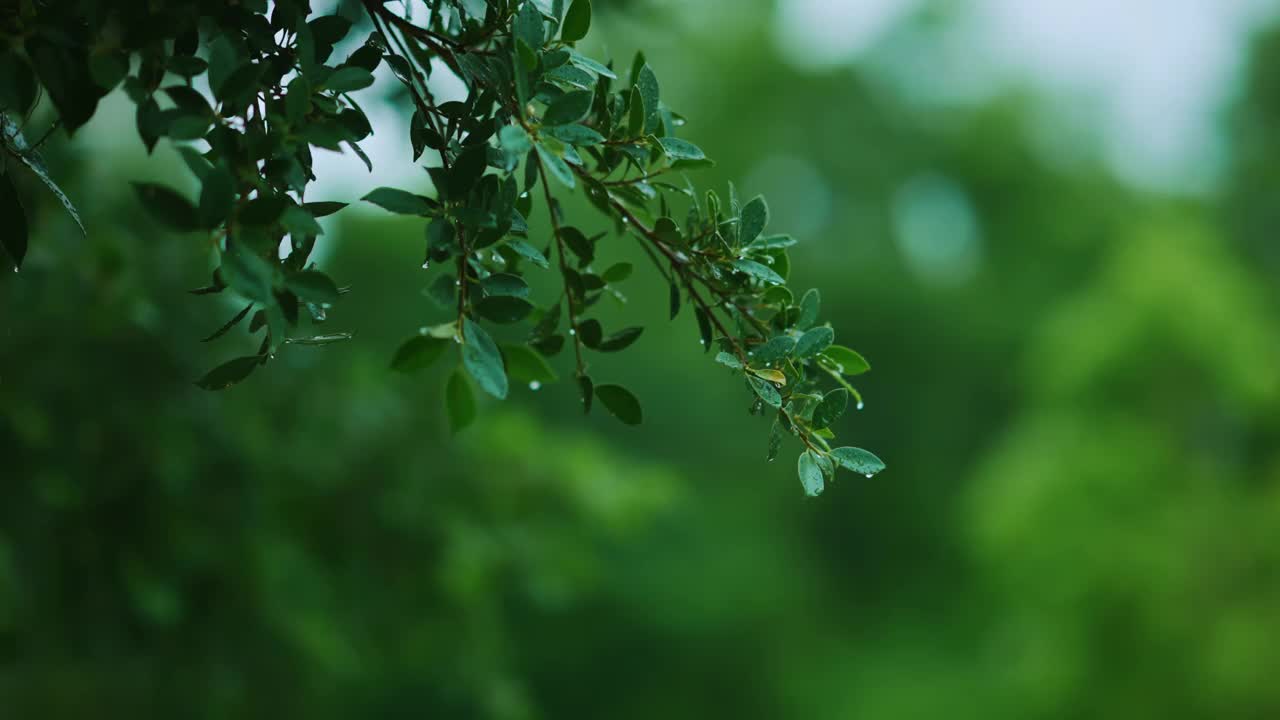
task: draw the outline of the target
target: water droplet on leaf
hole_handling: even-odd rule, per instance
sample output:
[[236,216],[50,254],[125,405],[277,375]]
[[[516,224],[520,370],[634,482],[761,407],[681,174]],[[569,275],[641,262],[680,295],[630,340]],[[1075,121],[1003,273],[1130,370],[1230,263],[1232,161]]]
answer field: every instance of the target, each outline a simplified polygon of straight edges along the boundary
[[536,380],[529,382],[529,389],[533,391],[538,391],[541,387],[541,383]]

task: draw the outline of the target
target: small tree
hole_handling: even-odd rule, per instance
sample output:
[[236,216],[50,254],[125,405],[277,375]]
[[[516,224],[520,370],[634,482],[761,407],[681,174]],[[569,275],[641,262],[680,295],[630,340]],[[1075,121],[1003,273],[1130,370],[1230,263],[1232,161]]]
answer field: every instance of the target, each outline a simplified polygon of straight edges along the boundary
[[[428,0],[426,17],[414,18],[409,5],[372,0],[351,4],[352,16],[312,14],[307,0],[68,0],[23,0],[0,11],[0,112],[6,168],[23,167],[38,176],[80,224],[75,208],[54,182],[18,125],[44,90],[68,134],[90,121],[102,96],[120,85],[137,106],[137,131],[149,151],[168,137],[201,185],[195,202],[162,184],[134,183],[139,201],[174,231],[208,234],[218,264],[210,283],[193,294],[235,293],[246,305],[208,339],[217,339],[248,320],[249,333],[264,333],[258,353],[224,362],[198,381],[202,388],[219,391],[241,382],[288,344],[329,344],[351,336],[314,330],[345,291],[308,260],[322,231],[317,219],[340,211],[346,203],[306,200],[314,149],[355,154],[373,168],[359,144],[372,130],[353,94],[374,84],[374,70],[385,63],[407,91],[411,116],[408,147],[415,161],[429,151],[434,197],[382,186],[362,198],[388,212],[423,217],[426,238],[423,265],[454,263],[456,271],[440,277],[429,293],[455,311],[453,318],[409,338],[391,362],[404,372],[426,368],[456,345],[460,362],[445,386],[448,417],[459,430],[475,417],[474,387],[503,399],[511,381],[542,383],[558,379],[548,360],[569,345],[585,412],[597,401],[624,424],[640,424],[643,413],[637,397],[617,384],[597,383],[590,374],[589,352],[621,352],[641,337],[639,326],[607,332],[594,314],[597,303],[633,273],[625,262],[598,271],[593,264],[602,232],[592,235],[564,213],[555,193],[580,191],[620,236],[634,236],[670,287],[669,317],[690,306],[706,349],[743,379],[754,413],[773,416],[767,456],[773,459],[787,433],[803,443],[797,469],[806,493],[816,496],[840,466],[869,477],[885,467],[873,454],[854,447],[831,447],[832,425],[860,395],[846,378],[870,369],[860,354],[835,342],[833,329],[819,322],[819,292],[811,288],[797,299],[786,284],[792,236],[765,233],[770,214],[764,200],[697,192],[680,172],[712,164],[696,145],[675,135],[685,120],[661,101],[659,78],[640,53],[626,70],[590,58],[575,49],[592,24],[591,0]],[[17,269],[27,252],[28,223],[13,183],[8,174],[0,176],[3,247]],[[549,307],[535,307],[525,275],[549,270],[559,273],[563,291]],[[463,101],[437,102],[430,81],[440,63],[468,89]],[[496,343],[485,326],[521,323],[531,327],[524,343]],[[362,45],[343,60],[332,55],[357,22],[371,31]],[[549,226],[536,233],[527,223],[536,204],[545,205]]]

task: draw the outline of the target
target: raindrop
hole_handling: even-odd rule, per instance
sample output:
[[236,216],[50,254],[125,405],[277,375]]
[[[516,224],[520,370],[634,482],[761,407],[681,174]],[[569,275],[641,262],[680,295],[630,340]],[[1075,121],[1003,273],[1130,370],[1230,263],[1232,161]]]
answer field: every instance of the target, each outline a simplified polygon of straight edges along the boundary
[[865,473],[865,477],[869,479],[873,477],[873,474],[871,473]]
[[19,271],[19,267],[15,266],[13,269],[14,273],[18,273]]
[[430,329],[426,326],[422,326],[419,330],[419,334],[424,336],[428,334]]
[[421,267],[425,270],[429,269],[430,265],[429,260],[424,260]]
[[533,391],[538,391],[541,387],[541,383],[536,380],[529,382],[529,389]]
[[864,403],[861,401],[859,401],[856,406],[856,409],[860,411],[864,409]]
[[568,334],[572,336],[576,334],[576,330],[572,328],[570,328],[568,332]]
[[455,280],[455,283],[454,283],[456,287],[460,287],[461,285],[461,281],[459,280]]
[[767,255],[763,257],[765,264],[770,265],[774,264],[774,258],[771,256]]

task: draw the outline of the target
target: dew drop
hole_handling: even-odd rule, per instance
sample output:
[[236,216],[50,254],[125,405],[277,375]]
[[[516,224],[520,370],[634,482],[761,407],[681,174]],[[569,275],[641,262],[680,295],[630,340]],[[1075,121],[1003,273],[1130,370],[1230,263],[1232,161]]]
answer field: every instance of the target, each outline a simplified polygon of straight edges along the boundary
[[460,280],[456,280],[454,281],[455,287],[459,287],[461,286],[461,282]]
[[576,330],[572,328],[570,328],[568,332],[568,334],[572,336],[576,334]]
[[869,479],[873,477],[873,474],[871,473],[865,473],[865,477]]
[[541,387],[541,383],[536,380],[529,382],[529,389],[532,391],[538,391]]
[[856,406],[856,409],[860,411],[864,409],[864,403],[861,401],[859,401]]
[[422,269],[426,270],[430,268],[430,264],[429,260],[423,260],[425,261],[421,264]]
[[424,336],[428,334],[430,329],[426,326],[422,326],[419,330],[419,334]]
[[14,274],[19,272],[19,267],[15,266],[13,269]]

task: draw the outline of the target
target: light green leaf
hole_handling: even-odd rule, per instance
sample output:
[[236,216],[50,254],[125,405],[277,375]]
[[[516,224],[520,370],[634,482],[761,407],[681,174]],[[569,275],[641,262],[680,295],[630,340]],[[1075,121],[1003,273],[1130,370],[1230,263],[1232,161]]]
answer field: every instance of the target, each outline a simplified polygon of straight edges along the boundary
[[715,358],[717,362],[733,369],[740,370],[744,368],[744,366],[739,358],[731,353],[723,352],[719,352]]
[[514,154],[522,155],[528,152],[532,147],[532,143],[526,131],[521,127],[517,125],[506,125],[499,132],[499,140],[503,149]]
[[885,464],[875,455],[865,450],[854,447],[840,447],[832,450],[830,454],[841,467],[863,475],[869,478],[885,469]]
[[852,376],[861,374],[870,370],[870,365],[861,354],[845,346],[832,345],[822,352],[823,356],[833,364],[836,371],[842,374]]
[[508,239],[505,244],[517,254],[533,263],[541,268],[546,269],[550,267],[548,259],[537,249],[522,240],[514,239]]
[[559,156],[548,150],[541,144],[536,144],[535,146],[540,162],[545,169],[562,184],[571,189],[575,188],[575,179],[572,171],[566,163]]
[[705,153],[694,144],[679,138],[669,137],[663,137],[658,139],[663,151],[672,161],[685,160],[702,160],[706,159]]
[[732,262],[732,266],[737,270],[745,273],[759,280],[773,284],[782,284],[786,281],[776,272],[767,266],[752,260],[740,259]]
[[810,450],[806,450],[799,456],[797,467],[798,475],[806,494],[811,497],[815,497],[821,494],[825,488],[824,474],[815,455]]
[[800,303],[800,312],[795,325],[797,329],[806,330],[810,328],[817,320],[820,310],[820,292],[815,288],[807,291],[802,297]]

